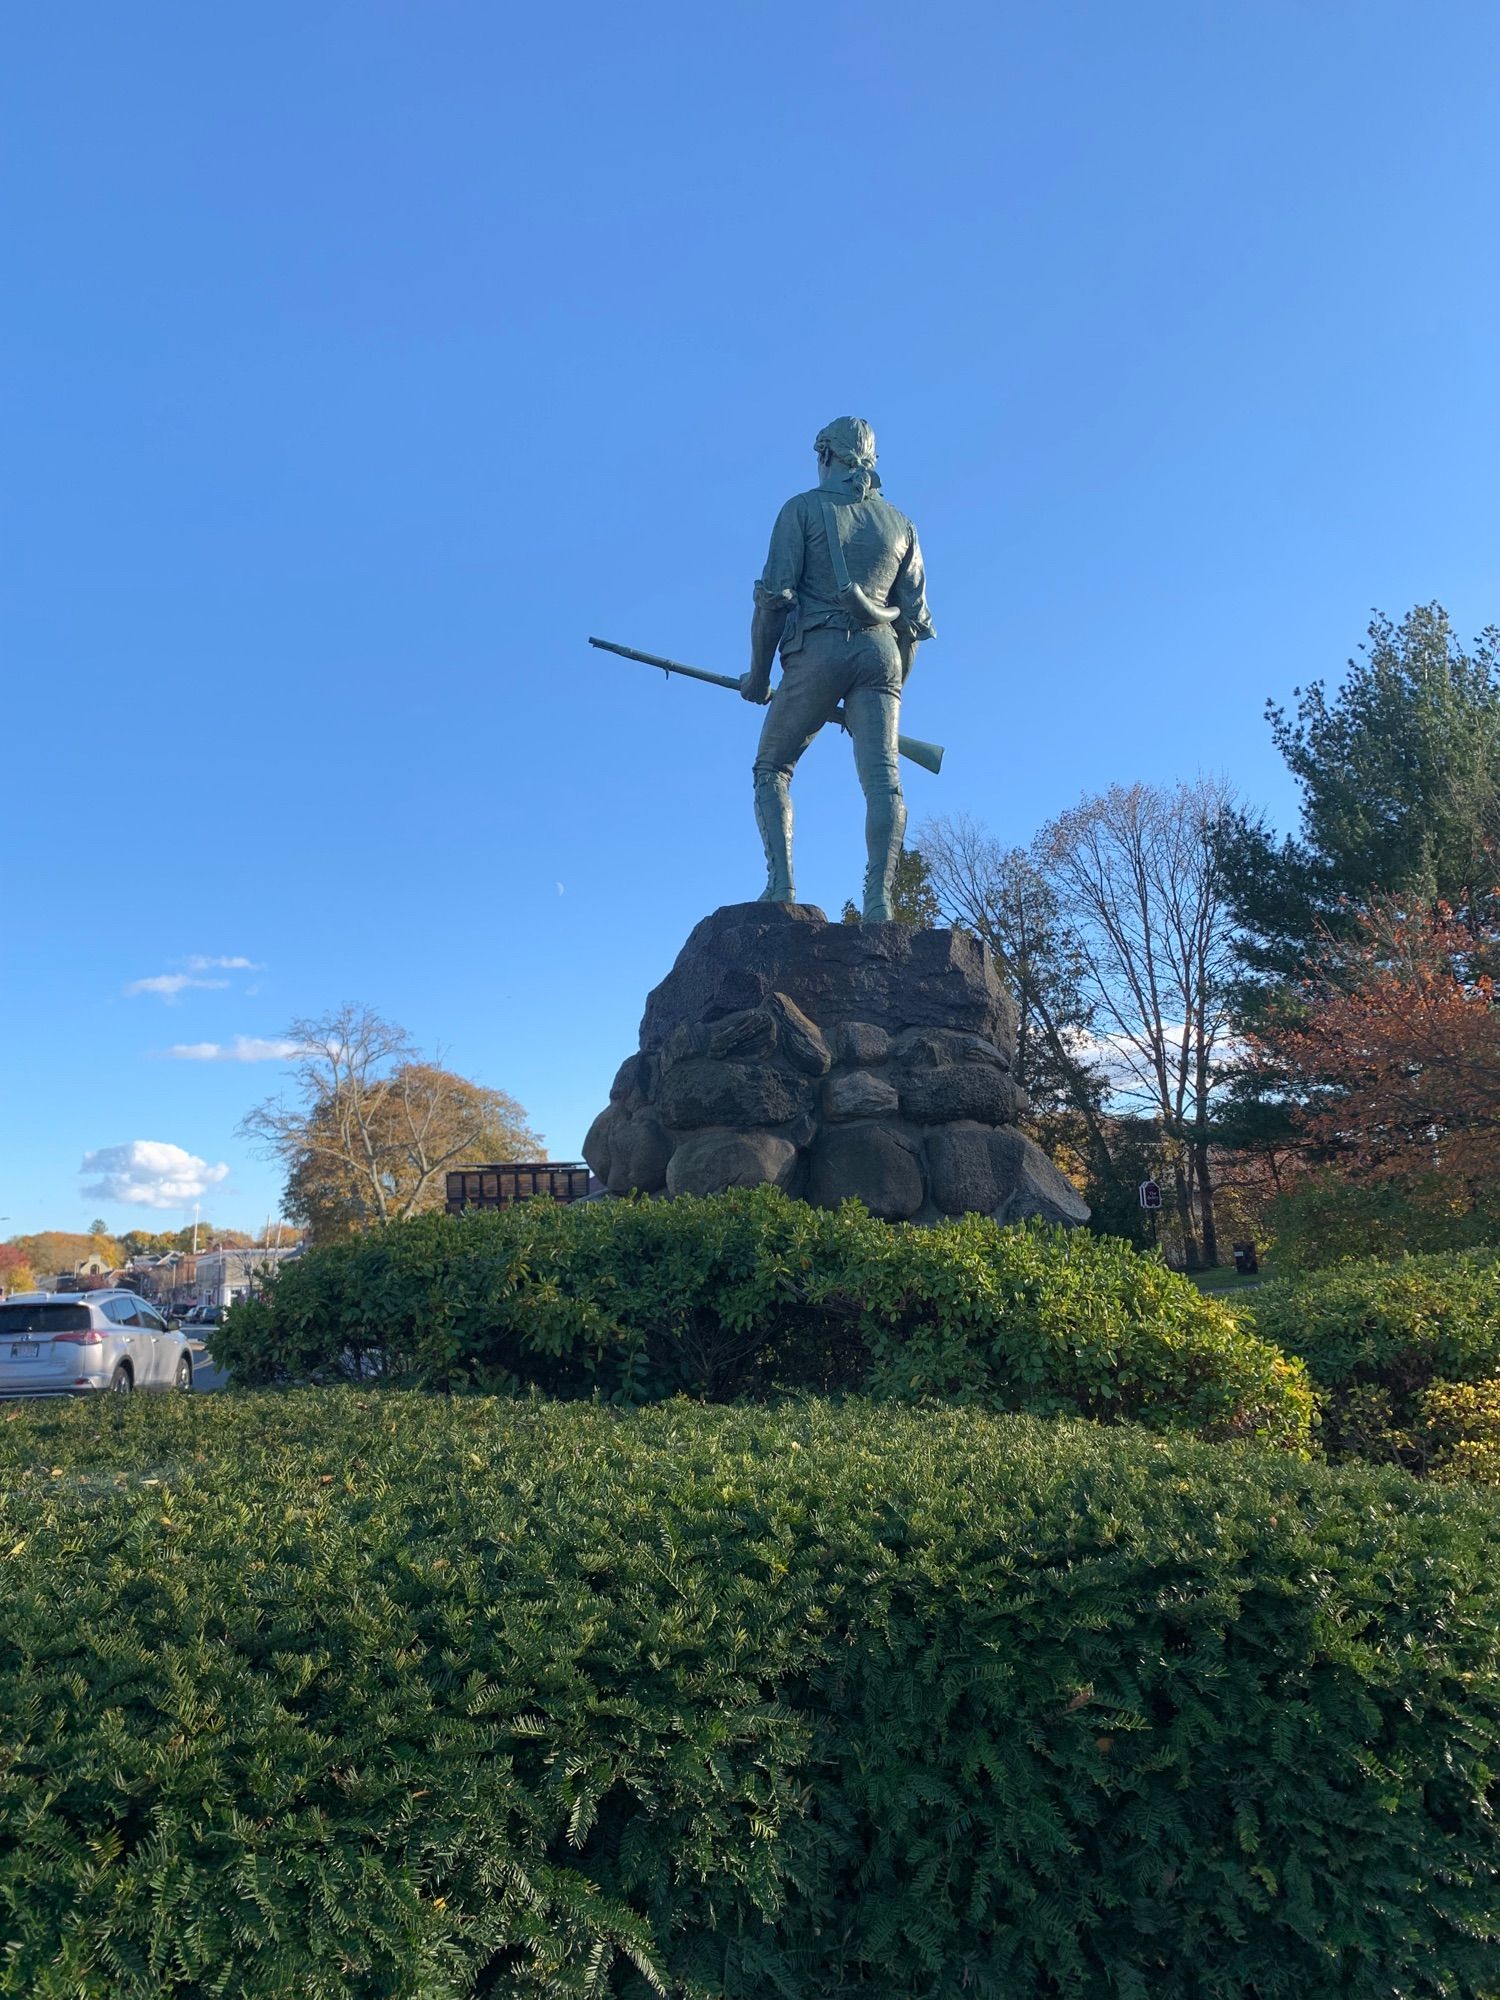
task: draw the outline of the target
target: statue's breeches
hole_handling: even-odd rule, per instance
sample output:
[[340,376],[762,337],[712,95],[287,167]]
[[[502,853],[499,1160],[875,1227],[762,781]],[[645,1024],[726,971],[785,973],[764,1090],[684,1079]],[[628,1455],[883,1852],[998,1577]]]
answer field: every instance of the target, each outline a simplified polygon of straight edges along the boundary
[[789,778],[797,762],[839,701],[844,702],[861,782],[868,798],[873,788],[900,795],[897,743],[901,679],[900,654],[889,630],[845,632],[842,628],[820,628],[805,634],[796,653],[783,664],[783,675],[766,716],[755,761],[756,778],[779,773]]
[[869,863],[865,891],[865,915],[872,921],[887,917],[891,874],[900,852],[906,817],[900,782],[897,746],[901,679],[900,654],[889,630],[845,632],[842,628],[819,628],[807,634],[784,670],[763,726],[754,767],[757,817],[767,851],[771,900],[792,900],[790,778],[798,760],[842,699],[866,806],[866,829]]

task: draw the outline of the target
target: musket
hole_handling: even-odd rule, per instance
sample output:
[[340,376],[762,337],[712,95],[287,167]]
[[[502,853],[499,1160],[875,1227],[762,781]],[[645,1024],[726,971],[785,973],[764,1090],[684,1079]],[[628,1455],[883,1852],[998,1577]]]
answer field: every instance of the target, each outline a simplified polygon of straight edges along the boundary
[[[595,637],[589,637],[589,645],[659,669],[668,675],[675,674],[726,689],[739,692],[740,678],[711,672]],[[900,755],[934,774],[940,772],[944,754],[943,746],[901,735],[896,743]],[[848,725],[842,702],[831,711],[830,719],[847,729]]]

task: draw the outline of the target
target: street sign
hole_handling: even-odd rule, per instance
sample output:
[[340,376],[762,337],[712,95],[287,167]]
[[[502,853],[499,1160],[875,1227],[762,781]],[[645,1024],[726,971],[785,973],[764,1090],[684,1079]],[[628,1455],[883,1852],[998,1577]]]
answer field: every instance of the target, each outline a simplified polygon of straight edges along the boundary
[[1162,1207],[1162,1195],[1160,1186],[1155,1180],[1149,1179],[1139,1185],[1139,1197],[1140,1205],[1144,1210],[1155,1211]]

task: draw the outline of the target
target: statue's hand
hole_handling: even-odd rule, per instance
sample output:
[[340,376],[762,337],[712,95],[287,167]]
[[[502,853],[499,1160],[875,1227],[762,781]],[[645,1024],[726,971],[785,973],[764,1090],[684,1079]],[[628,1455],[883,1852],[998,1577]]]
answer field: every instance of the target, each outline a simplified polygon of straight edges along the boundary
[[769,703],[771,696],[769,681],[758,676],[751,670],[740,677],[739,690],[743,699],[756,705],[765,705]]

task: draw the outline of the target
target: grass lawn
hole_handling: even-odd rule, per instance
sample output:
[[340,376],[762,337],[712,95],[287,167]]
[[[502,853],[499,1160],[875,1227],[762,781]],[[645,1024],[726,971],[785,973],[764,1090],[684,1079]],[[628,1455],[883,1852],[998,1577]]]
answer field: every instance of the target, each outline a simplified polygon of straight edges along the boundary
[[1263,1266],[1256,1276],[1241,1276],[1232,1265],[1183,1274],[1202,1292],[1217,1295],[1252,1289],[1267,1281],[1274,1275]]

